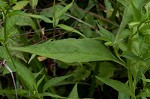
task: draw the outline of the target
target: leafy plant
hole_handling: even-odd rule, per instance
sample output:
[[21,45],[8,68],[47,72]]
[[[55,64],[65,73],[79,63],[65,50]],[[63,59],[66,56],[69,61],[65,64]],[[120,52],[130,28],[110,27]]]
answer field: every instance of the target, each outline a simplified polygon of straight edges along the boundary
[[149,76],[150,50],[149,15],[150,1],[146,0],[105,0],[102,3],[97,0],[70,1],[56,0],[53,2],[46,1],[48,7],[37,10],[42,7],[39,5],[45,2],[45,1],[35,0],[7,0],[9,1],[0,0],[0,18],[1,22],[0,33],[0,55],[1,65],[5,66],[0,68],[1,76],[8,80],[7,84],[0,78],[0,95],[11,99],[14,98],[20,99],[25,98],[34,98],[43,99],[49,97],[58,99],[62,98],[66,99],[91,98],[104,98],[104,99],[113,97],[110,90],[116,90],[115,93],[118,99],[145,99],[150,96],[149,85]]

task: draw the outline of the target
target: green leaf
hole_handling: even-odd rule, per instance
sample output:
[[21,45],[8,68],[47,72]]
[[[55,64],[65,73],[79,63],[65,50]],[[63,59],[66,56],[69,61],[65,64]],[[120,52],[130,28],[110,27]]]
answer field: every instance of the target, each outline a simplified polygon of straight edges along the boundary
[[128,22],[132,21],[133,17],[133,13],[131,9],[132,9],[131,3],[129,0],[128,4],[129,2],[128,6],[126,3],[126,8],[125,8],[122,21],[119,28],[116,36],[114,42],[114,44],[117,44],[119,41],[119,36],[124,28],[125,28],[128,23]]
[[67,31],[76,33],[80,35],[85,38],[86,38],[84,35],[77,30],[69,26],[62,24],[61,24],[57,25],[57,26]]
[[143,81],[148,82],[150,83],[150,79],[147,79],[141,78]]
[[37,83],[37,89],[43,80],[44,80],[45,76],[45,74],[42,78],[41,76],[41,80],[40,78]]
[[21,51],[37,54],[38,55],[47,57],[69,63],[77,62],[81,62],[98,61],[114,61],[123,65],[125,65],[122,62],[118,61],[110,51],[102,44],[98,41],[93,39],[84,38],[86,39],[68,39],[53,41],[46,42],[42,44],[33,45],[24,47],[11,47],[11,49]]
[[6,2],[4,0],[0,0],[0,10],[5,11],[6,9],[4,8],[8,6]]
[[120,92],[127,95],[133,95],[131,91],[129,86],[128,85],[123,83],[119,81],[114,80],[101,77],[96,76],[96,78],[104,83],[109,86],[110,86],[119,92]]
[[123,5],[125,6],[126,4],[126,0],[116,0],[119,2]]
[[12,7],[13,10],[20,10],[24,8],[29,2],[30,1],[18,1],[15,6]]
[[126,95],[120,92],[119,91],[118,99],[131,99],[129,95]]
[[82,80],[83,81],[90,76],[91,72],[91,71],[84,68],[85,67],[80,67],[80,66],[76,68],[73,72],[73,77],[74,77],[72,81],[81,81]]
[[49,87],[57,85],[58,83],[62,81],[71,76],[72,75],[68,75],[66,76],[56,77],[51,79],[47,81],[43,87],[43,91],[46,91]]
[[59,19],[70,7],[71,9],[71,7],[73,4],[74,0],[73,1],[61,10],[60,11],[56,13],[56,20],[58,18]]
[[48,18],[45,16],[41,15],[37,15],[29,13],[27,13],[23,15],[29,16],[35,18],[41,19],[46,22],[49,23],[53,23],[53,21],[52,21]]
[[42,93],[40,93],[40,95],[41,97],[48,96],[60,99],[66,99],[66,97],[62,97],[58,95],[46,92]]
[[122,55],[124,57],[135,62],[143,62],[144,64],[145,61],[143,59],[136,55],[132,52],[128,51],[124,51]]
[[68,97],[70,99],[79,99],[77,87],[77,84],[76,84],[70,93]]
[[[44,9],[40,12],[40,14],[50,18],[53,18],[54,16],[54,12],[53,14],[54,8],[52,5],[51,7]],[[65,7],[59,4],[57,4],[56,6],[55,4],[55,9],[56,13],[63,9]],[[63,14],[59,19],[59,20],[63,20],[61,19],[65,20],[69,19],[69,17]]]
[[[32,73],[24,64],[19,61],[14,59],[12,61],[10,58],[8,54],[4,48],[2,47],[0,47],[0,51],[3,53],[0,54],[0,58],[1,57],[6,60],[6,63],[8,60],[8,67],[10,67],[10,69],[15,68],[15,70],[16,74],[17,72],[18,77],[23,83],[24,84],[25,84],[27,88],[31,90],[31,92],[37,91],[37,87],[35,79]],[[15,65],[15,67],[14,66],[12,62],[13,61]]]
[[23,66],[25,65],[20,62],[15,60],[14,61],[16,69],[16,72],[20,80],[24,82],[23,83],[27,86],[26,87],[31,90],[31,91],[33,94],[36,90],[37,92],[37,86],[36,81],[31,71],[25,66]]
[[[108,62],[104,62],[100,64],[99,72],[98,76],[106,78],[109,78],[113,76],[115,71],[115,67],[113,66],[114,65]],[[107,66],[107,70],[106,68]]]
[[146,88],[138,94],[137,97],[150,97],[150,89],[148,88]]
[[100,30],[99,32],[98,32],[101,37],[102,38],[106,41],[111,42],[113,42],[115,38],[115,37],[112,33],[105,29],[101,26],[98,24],[97,24]]
[[[16,91],[13,89],[0,89],[0,95],[8,94],[7,95],[9,94],[10,95],[15,95],[16,93]],[[27,92],[29,91],[21,89],[17,89],[17,93],[17,94],[21,96],[25,96],[29,93]]]
[[38,3],[38,0],[30,0],[30,4],[33,10],[37,5]]

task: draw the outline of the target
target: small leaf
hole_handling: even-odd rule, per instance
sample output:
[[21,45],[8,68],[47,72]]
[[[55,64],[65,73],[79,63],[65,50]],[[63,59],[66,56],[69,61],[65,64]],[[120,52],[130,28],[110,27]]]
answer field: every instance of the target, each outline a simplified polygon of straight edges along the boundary
[[16,73],[18,74],[19,80],[20,78],[22,82],[23,80],[23,82],[26,86],[26,88],[27,86],[29,90],[30,89],[33,94],[36,90],[37,92],[37,85],[34,77],[31,71],[25,66],[20,62],[18,61],[14,61],[16,69]]
[[71,9],[71,7],[73,4],[74,0],[73,1],[61,10],[60,11],[56,13],[56,19],[61,17],[70,7]]
[[118,99],[131,99],[129,95],[126,95],[120,92],[119,91]]
[[15,6],[12,7],[13,10],[20,10],[24,8],[29,2],[30,1],[18,1]]
[[30,0],[30,4],[33,10],[37,5],[38,3],[38,0]]
[[53,23],[53,21],[52,21],[48,18],[47,17],[42,15],[38,15],[27,13],[23,15],[29,16],[34,18],[38,18],[43,20],[44,21],[48,23]]
[[85,38],[86,38],[84,35],[77,30],[69,26],[62,24],[61,24],[57,25],[57,26],[67,31],[76,33],[80,35]]
[[6,2],[4,0],[0,0],[0,10],[5,11],[6,9],[4,8],[8,6]]
[[114,41],[115,37],[112,33],[105,29],[101,26],[98,24],[97,24],[100,30],[98,33],[99,33],[99,34],[105,41],[112,42]]
[[43,91],[46,91],[49,87],[54,86],[60,82],[71,76],[72,75],[68,75],[66,76],[56,77],[51,79],[47,81],[43,87]]
[[150,79],[146,79],[142,78],[143,81],[148,82],[150,83]]
[[70,99],[79,99],[77,87],[77,84],[76,84],[70,93],[68,97]]
[[66,99],[66,97],[62,97],[58,95],[46,92],[42,93],[40,93],[40,95],[41,97],[48,96],[60,99]]
[[45,74],[37,83],[37,89],[38,87],[41,83],[43,80],[45,76]]
[[109,86],[110,86],[119,92],[120,92],[127,95],[133,95],[131,91],[129,86],[128,85],[123,83],[119,81],[114,80],[101,77],[96,76],[96,78],[104,83]]
[[[16,91],[13,89],[0,89],[0,95],[8,94],[7,95],[9,94],[10,95],[15,95],[16,93]],[[29,94],[27,90],[19,89],[17,89],[17,93],[18,95],[23,96],[27,96],[25,95]]]
[[124,51],[122,55],[124,57],[135,62],[143,62],[144,64],[145,61],[143,59],[136,55],[132,52],[128,51]]

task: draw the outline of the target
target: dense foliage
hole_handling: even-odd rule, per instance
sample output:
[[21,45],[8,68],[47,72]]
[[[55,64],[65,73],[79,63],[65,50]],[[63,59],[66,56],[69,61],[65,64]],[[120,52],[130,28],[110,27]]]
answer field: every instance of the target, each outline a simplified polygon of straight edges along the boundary
[[150,20],[150,0],[71,0],[15,0],[0,0],[0,74],[0,94],[1,98],[16,99],[43,99],[47,98],[58,99],[62,98],[67,99],[91,98],[98,99],[148,99],[150,96],[150,79],[149,75],[150,71],[149,69],[150,65],[150,28],[149,24]]

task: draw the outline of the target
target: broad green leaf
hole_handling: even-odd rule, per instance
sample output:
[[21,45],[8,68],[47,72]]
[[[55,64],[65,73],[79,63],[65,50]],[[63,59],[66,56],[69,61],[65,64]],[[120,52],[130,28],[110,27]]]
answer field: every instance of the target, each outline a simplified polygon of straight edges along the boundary
[[120,92],[127,95],[133,95],[133,93],[131,91],[129,86],[128,85],[116,80],[109,79],[101,77],[96,76],[96,78],[104,83],[109,86],[110,86],[119,92]]
[[57,26],[67,31],[76,33],[80,35],[85,38],[86,38],[82,33],[75,29],[71,27],[64,24],[61,24],[57,25]]
[[77,84],[76,84],[70,93],[68,97],[70,99],[79,99],[77,87]]
[[15,6],[12,7],[13,10],[20,10],[24,8],[29,2],[30,1],[18,1]]
[[30,4],[33,9],[37,6],[38,2],[38,0],[30,0]]
[[70,63],[77,62],[81,62],[98,61],[114,61],[123,65],[125,65],[122,62],[118,61],[110,51],[102,44],[99,41],[92,39],[87,38],[83,39],[73,39],[69,38],[71,39],[66,39],[62,40],[52,41],[46,42],[42,44],[32,45],[33,46],[19,47],[11,47],[11,49],[21,51],[32,53],[42,56],[50,58],[59,60],[65,62]]
[[66,99],[66,97],[62,97],[58,95],[46,92],[42,93],[40,93],[40,95],[41,97],[48,96],[60,99]]
[[68,75],[66,76],[56,77],[51,79],[47,81],[43,87],[43,92],[47,90],[49,87],[57,85],[58,83],[62,81],[71,76],[72,75]]
[[48,18],[45,16],[41,15],[37,15],[29,13],[27,13],[23,15],[29,16],[35,18],[41,19],[46,22],[49,23],[53,23],[53,21],[52,21]]

